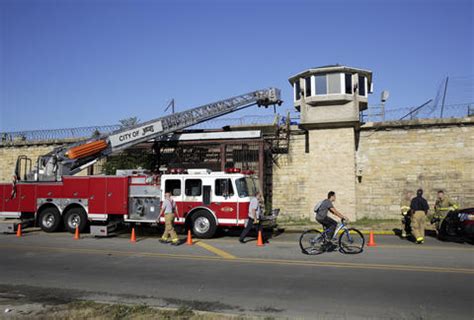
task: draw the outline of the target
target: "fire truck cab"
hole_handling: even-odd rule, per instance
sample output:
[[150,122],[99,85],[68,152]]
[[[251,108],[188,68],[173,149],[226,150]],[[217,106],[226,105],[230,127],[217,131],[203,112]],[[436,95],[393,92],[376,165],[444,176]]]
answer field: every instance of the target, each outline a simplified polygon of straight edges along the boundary
[[[188,170],[188,174],[164,175],[162,178],[162,192],[170,192],[172,197],[176,202],[178,209],[178,221],[183,223],[187,221],[192,226],[194,234],[200,237],[206,238],[214,236],[217,226],[243,226],[248,216],[250,197],[254,196],[256,192],[260,190],[258,178],[250,171],[241,173],[239,169],[228,172],[212,172],[208,170],[193,169],[195,170]],[[160,221],[164,222],[164,218],[161,216]]]

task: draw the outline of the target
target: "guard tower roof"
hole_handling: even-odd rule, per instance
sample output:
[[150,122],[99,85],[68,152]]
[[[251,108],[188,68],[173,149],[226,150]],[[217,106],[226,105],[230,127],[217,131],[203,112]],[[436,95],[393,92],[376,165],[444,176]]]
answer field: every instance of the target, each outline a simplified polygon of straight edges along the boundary
[[307,76],[317,74],[322,74],[339,72],[348,73],[357,73],[362,74],[366,76],[369,83],[373,82],[372,81],[372,71],[358,68],[350,67],[338,64],[328,65],[317,67],[310,68],[290,77],[289,80],[290,84],[293,84],[297,79],[306,77]]

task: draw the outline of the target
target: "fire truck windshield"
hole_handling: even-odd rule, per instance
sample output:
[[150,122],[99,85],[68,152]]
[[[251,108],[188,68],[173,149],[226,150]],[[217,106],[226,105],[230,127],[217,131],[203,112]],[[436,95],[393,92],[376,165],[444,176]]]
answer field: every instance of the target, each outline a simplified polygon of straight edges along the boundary
[[246,177],[244,178],[240,178],[236,180],[236,184],[237,190],[239,197],[243,198],[244,197],[255,196],[255,192],[259,191],[259,184],[258,179],[250,177]]

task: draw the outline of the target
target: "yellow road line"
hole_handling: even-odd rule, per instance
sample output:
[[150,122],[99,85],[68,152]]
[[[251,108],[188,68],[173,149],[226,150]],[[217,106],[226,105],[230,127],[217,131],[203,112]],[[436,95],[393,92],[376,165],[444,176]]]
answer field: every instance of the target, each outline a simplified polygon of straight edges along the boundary
[[200,241],[195,244],[219,256],[225,259],[236,259],[236,257],[231,254],[227,252],[217,248],[207,243],[205,243],[201,241]]
[[238,258],[231,255],[234,258],[228,258],[222,259],[222,256],[208,256],[196,255],[170,254],[136,251],[120,251],[104,249],[71,248],[59,247],[38,246],[6,245],[0,244],[0,248],[6,248],[30,251],[38,250],[74,253],[106,255],[110,254],[122,256],[135,256],[159,258],[159,257],[175,259],[206,261],[218,261],[233,262],[253,264],[280,265],[305,266],[310,267],[325,267],[374,270],[403,271],[409,271],[435,273],[450,273],[474,275],[474,269],[460,268],[433,267],[410,265],[369,264],[357,263],[331,262],[321,262],[297,260],[268,259],[254,258]]

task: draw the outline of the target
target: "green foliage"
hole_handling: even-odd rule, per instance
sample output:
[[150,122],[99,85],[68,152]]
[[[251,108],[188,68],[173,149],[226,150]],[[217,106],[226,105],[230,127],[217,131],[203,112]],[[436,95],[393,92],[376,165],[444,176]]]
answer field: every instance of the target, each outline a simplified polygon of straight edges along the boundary
[[136,117],[130,117],[128,118],[119,120],[119,121],[121,128],[128,128],[136,125],[139,123],[139,119]]
[[146,152],[147,151],[128,150],[118,155],[114,155],[107,157],[107,160],[103,167],[103,173],[110,175],[115,175],[116,169],[137,169],[139,168],[151,170],[153,169],[154,161],[154,155]]

